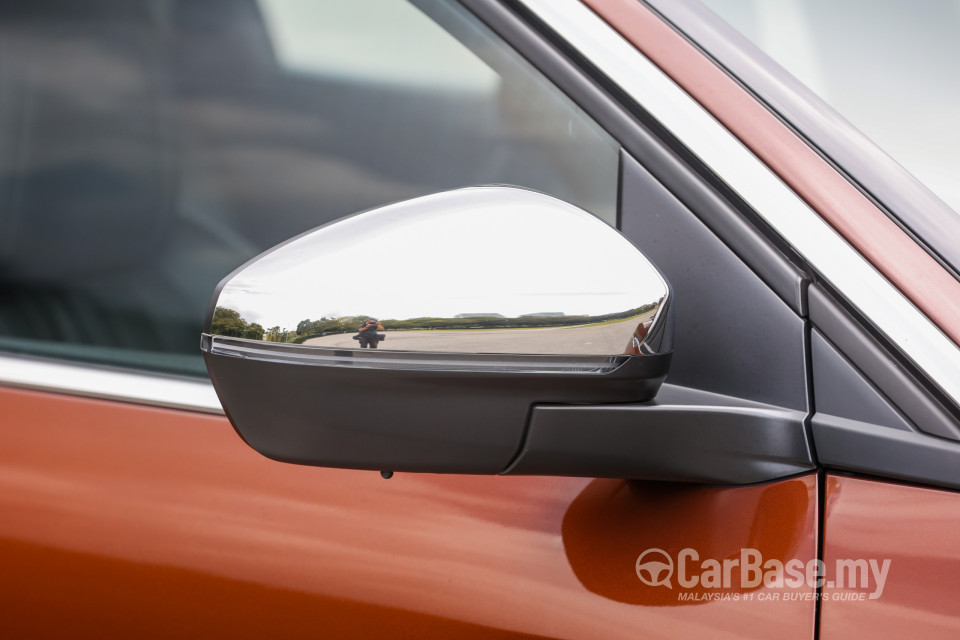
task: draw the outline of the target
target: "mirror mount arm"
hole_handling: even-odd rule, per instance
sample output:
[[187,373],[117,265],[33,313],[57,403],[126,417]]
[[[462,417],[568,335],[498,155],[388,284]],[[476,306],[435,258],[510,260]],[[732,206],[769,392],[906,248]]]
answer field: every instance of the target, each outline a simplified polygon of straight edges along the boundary
[[804,412],[664,384],[657,399],[643,403],[592,406],[536,405],[532,410],[520,452],[502,475],[566,475],[739,485],[764,482],[813,470],[816,466],[807,433]]

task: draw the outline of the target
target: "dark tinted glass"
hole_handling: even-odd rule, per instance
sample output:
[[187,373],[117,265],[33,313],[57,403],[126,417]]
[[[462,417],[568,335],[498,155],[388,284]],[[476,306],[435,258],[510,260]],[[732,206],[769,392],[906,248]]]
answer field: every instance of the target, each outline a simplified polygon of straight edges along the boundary
[[[611,223],[615,215],[617,147],[610,137],[460,6],[445,2],[263,0],[41,1],[0,4],[0,349],[202,375],[197,343],[209,297],[218,280],[262,250],[310,228],[369,207],[469,184],[508,183],[536,188],[591,210]],[[358,286],[375,286],[376,273],[359,275],[357,265],[344,265],[342,272],[314,274],[318,278],[355,278]]]

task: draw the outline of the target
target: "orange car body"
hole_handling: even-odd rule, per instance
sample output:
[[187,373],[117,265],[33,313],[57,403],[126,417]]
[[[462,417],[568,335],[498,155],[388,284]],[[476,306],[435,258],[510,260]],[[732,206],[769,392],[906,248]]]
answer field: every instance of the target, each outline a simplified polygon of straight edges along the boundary
[[0,436],[0,555],[4,569],[0,589],[4,612],[0,625],[3,637],[338,637],[372,637],[376,634],[445,638],[495,637],[634,638],[639,634],[686,637],[713,634],[719,629],[741,637],[812,638],[815,603],[811,600],[694,600],[682,603],[638,581],[634,564],[645,548],[694,548],[723,557],[747,545],[777,557],[813,558],[816,554],[817,476],[812,475],[749,488],[721,488],[569,478],[449,476],[402,473],[387,481],[374,472],[322,469],[274,462],[259,455],[240,440],[226,418],[4,388],[0,396],[5,411]]

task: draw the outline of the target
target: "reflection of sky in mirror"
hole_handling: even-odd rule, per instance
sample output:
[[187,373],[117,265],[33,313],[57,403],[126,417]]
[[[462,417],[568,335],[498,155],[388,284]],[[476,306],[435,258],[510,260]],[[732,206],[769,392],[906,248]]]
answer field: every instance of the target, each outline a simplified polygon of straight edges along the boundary
[[508,317],[540,313],[595,316],[625,311],[661,299],[665,290],[661,279],[634,247],[600,220],[553,199],[544,207],[544,196],[521,190],[470,189],[442,194],[357,215],[303,237],[263,257],[234,278],[224,288],[217,305],[235,309],[249,322],[291,329],[301,320],[360,315],[389,319],[424,317],[451,318],[461,314],[497,314]]

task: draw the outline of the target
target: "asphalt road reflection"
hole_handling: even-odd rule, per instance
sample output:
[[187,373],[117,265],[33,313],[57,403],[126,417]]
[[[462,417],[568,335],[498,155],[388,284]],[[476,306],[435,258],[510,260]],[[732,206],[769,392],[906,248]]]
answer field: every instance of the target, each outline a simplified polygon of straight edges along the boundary
[[[390,331],[389,326],[385,326],[386,339],[378,345],[380,349],[442,352],[479,353],[517,353],[591,355],[612,355],[624,353],[638,324],[648,318],[643,316],[623,321],[587,326],[511,329]],[[340,348],[357,348],[358,342],[352,338],[354,334],[337,334],[305,340],[304,345]]]

